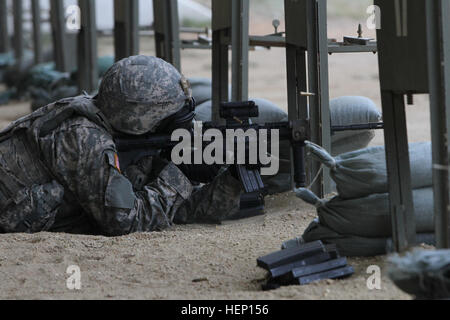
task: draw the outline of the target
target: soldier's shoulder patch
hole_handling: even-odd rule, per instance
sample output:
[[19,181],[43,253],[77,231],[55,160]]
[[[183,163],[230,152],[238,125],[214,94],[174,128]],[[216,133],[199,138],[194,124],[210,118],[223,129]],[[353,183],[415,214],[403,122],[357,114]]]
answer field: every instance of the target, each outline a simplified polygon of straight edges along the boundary
[[105,152],[107,160],[110,166],[111,166],[118,170],[119,173],[121,173],[120,164],[119,158],[117,153],[114,151],[112,150],[108,150]]
[[119,160],[118,154],[116,153],[114,153],[114,165],[116,169],[120,172],[121,172]]

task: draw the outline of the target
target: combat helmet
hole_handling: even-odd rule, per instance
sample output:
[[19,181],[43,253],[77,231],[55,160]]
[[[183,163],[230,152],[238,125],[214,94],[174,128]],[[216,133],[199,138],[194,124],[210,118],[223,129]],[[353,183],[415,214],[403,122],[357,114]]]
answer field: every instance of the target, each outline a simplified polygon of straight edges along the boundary
[[155,132],[162,122],[182,111],[186,105],[192,105],[192,92],[188,81],[170,64],[156,57],[139,55],[126,58],[114,64],[106,73],[100,86],[97,98],[97,105],[113,128],[118,132],[131,135],[140,135]]

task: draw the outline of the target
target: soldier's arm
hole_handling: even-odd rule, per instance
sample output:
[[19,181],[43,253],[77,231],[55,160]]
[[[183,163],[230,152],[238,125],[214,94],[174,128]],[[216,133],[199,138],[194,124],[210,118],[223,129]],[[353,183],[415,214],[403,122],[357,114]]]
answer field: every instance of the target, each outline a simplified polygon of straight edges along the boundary
[[211,183],[207,184],[193,192],[191,196],[180,206],[175,217],[174,222],[179,224],[196,223],[202,222],[207,223],[219,223],[234,215],[238,212],[240,203],[240,197],[243,191],[240,181],[233,177],[229,170],[227,170],[220,173]]
[[151,231],[165,229],[171,225],[176,210],[183,202],[189,198],[192,192],[191,184],[178,168],[170,164],[164,167],[160,174],[140,191],[134,192],[131,183],[120,171],[120,165],[115,155],[115,146],[111,136],[101,128],[82,119],[64,124],[49,136],[42,138],[41,147],[54,174],[70,192],[88,215],[97,223],[106,235],[121,235],[139,231]]

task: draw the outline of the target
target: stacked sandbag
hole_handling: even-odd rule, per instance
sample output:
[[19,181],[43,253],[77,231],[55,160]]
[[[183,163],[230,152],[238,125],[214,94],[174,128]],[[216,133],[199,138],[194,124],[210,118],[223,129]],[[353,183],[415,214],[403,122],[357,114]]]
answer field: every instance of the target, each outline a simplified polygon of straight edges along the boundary
[[[41,107],[61,99],[78,95],[79,93],[77,82],[77,70],[75,70],[71,73],[63,73],[55,70],[55,65],[52,63],[40,65],[33,68],[30,74],[32,81],[28,87],[29,92],[32,100],[32,110],[35,111]],[[99,82],[106,72],[114,63],[114,56],[102,56],[97,59]],[[90,94],[95,94],[91,92]]]
[[204,78],[190,78],[187,80],[189,80],[192,90],[194,99],[195,99],[198,106],[212,99],[212,83],[210,79]]
[[[30,70],[27,82],[27,90],[32,101],[32,110],[34,111],[50,103],[63,98],[78,95],[78,89],[70,74],[58,71],[56,68],[54,63],[47,63],[45,64],[40,64],[34,67]],[[63,95],[55,93],[62,90]]]
[[[33,81],[31,73],[35,65],[34,55],[32,51],[25,49],[23,57],[20,63],[16,61],[12,53],[0,55],[0,82],[4,83],[7,87],[6,91],[0,93],[0,105],[8,103],[10,99],[27,99],[29,94],[28,89]],[[44,62],[42,65],[47,66],[46,62],[53,60],[52,59],[52,50],[48,50],[43,53],[42,58]]]
[[403,256],[395,255],[389,258],[388,263],[388,274],[391,280],[402,290],[409,294],[414,295],[416,299],[450,300],[450,250],[429,250],[415,249],[414,251],[408,252]]
[[[378,122],[381,120],[381,115],[376,106],[370,99],[363,97],[343,97],[331,100],[330,104],[331,122],[332,125],[348,125]],[[280,168],[277,176],[269,176],[263,177],[263,181],[267,188],[269,194],[281,193],[291,190],[291,180],[290,176],[291,166],[290,162],[291,158],[290,144],[286,141],[280,141]],[[337,132],[332,134],[331,141],[333,154],[350,151],[366,147],[375,135],[374,130],[359,130],[361,131]],[[211,84],[210,80],[201,78],[189,79],[193,90],[193,95],[198,105],[196,111],[196,121],[210,122],[212,117]],[[249,99],[254,101],[259,107],[259,117],[252,119],[253,123],[262,124],[272,122],[279,122],[288,121],[288,114],[278,106],[267,100],[263,99]]]
[[0,53],[0,69],[3,68],[13,65],[15,62],[15,60],[14,55],[12,51],[8,51],[10,52]]
[[[338,195],[329,200],[321,200],[308,189],[296,189],[296,195],[303,200],[317,207],[318,219],[314,221],[303,234],[302,239],[307,242],[321,240],[327,243],[335,243],[343,254],[350,256],[368,256],[386,253],[388,245],[392,236],[392,222],[390,212],[386,167],[385,147],[373,147],[341,155],[335,158],[318,146],[308,143],[307,150],[314,158],[330,169],[331,176],[336,184]],[[414,205],[417,231],[423,241],[430,242],[430,236],[434,230],[431,147],[431,143],[417,143],[410,145],[410,156]]]
[[14,52],[7,52],[5,53],[1,53],[0,56],[0,83],[3,83],[4,81],[4,75],[8,67],[14,65],[15,61],[15,59],[13,53]]
[[23,84],[30,69],[33,65],[34,61],[33,53],[29,50],[25,50],[21,64],[17,63],[14,57],[6,54],[1,58],[3,67],[1,67],[2,71],[1,80],[6,85],[7,89],[0,93],[0,105],[8,103],[10,99],[20,99],[25,97],[22,93]]
[[[3,77],[3,83],[5,83],[7,87],[17,89],[18,93],[22,93],[22,89],[26,83],[30,71],[35,65],[34,53],[29,50],[25,50],[22,58],[20,62],[16,61],[14,57],[11,59],[6,58],[7,64],[3,66],[5,69]],[[52,50],[44,51],[42,59],[44,63],[46,63],[52,60]]]
[[[345,96],[330,100],[331,126],[345,126],[358,124],[377,123],[382,120],[382,116],[374,102],[368,98],[359,96]],[[333,156],[364,148],[366,148],[375,136],[375,130],[359,130],[355,131],[350,131],[332,132],[332,148],[331,153]]]

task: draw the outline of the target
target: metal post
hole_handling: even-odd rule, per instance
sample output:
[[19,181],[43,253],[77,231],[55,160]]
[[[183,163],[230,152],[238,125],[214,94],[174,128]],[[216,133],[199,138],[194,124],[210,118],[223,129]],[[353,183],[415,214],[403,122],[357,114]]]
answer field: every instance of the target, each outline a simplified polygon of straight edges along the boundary
[[7,16],[7,0],[0,0],[0,53],[4,53],[8,51],[9,51],[9,36],[8,31]]
[[213,42],[212,47],[212,120],[217,123],[225,122],[220,118],[219,111],[219,106],[221,102],[229,101],[229,47],[231,36],[231,1],[212,0],[212,38]]
[[23,61],[23,8],[23,4],[22,0],[14,0],[13,3],[14,26],[14,36],[13,40],[14,44],[14,52],[17,65],[21,65]]
[[[307,39],[306,32],[307,28],[306,19],[306,1],[285,0],[285,18],[286,24],[285,28],[286,32],[286,61],[287,83],[288,113],[289,121],[309,120],[308,99],[303,93],[308,91],[307,76],[307,63],[306,59]],[[310,183],[312,179],[311,174],[311,170],[307,170],[312,166],[308,162],[306,166],[307,181]],[[291,167],[291,173],[294,171]]]
[[[318,14],[317,19],[317,28],[318,54],[319,62],[318,60],[319,90],[317,93],[319,95],[320,117],[320,145],[326,150],[331,153],[331,121],[329,95],[328,45],[327,22],[327,0],[318,0],[317,5],[317,10]],[[329,168],[324,168],[322,177],[323,181],[322,189],[324,195],[330,194],[332,192],[331,187],[331,180]]]
[[[311,141],[320,145],[328,151],[331,151],[331,142],[329,100],[328,71],[328,50],[327,27],[327,17],[326,0],[304,0],[306,3],[307,37],[308,65],[308,72],[309,92],[313,94],[309,99],[309,105],[311,126]],[[315,184],[311,187],[313,192],[322,197],[330,191],[331,180],[327,169],[323,169],[323,172]],[[312,178],[318,175],[321,169],[321,165],[315,161],[310,161],[310,168]]]
[[229,101],[229,91],[228,87],[229,83],[229,78],[228,45],[223,45],[222,42],[225,36],[225,30],[219,30],[217,31],[213,31],[212,38],[213,42],[212,49],[212,115],[212,121],[219,123],[221,122],[219,111],[219,106],[221,102]]
[[385,137],[385,144],[390,210],[392,219],[394,250],[403,251],[416,244],[416,227],[411,177],[408,140],[406,124],[404,95],[425,93],[429,93],[429,84],[428,77],[429,73],[427,59],[429,55],[429,49],[427,45],[427,25],[426,20],[427,0],[407,1],[375,0],[374,4],[381,9],[381,22],[382,28],[377,30],[377,34],[380,81]]
[[40,0],[32,0],[31,2],[33,29],[33,42],[34,56],[35,64],[38,64],[42,62],[42,57],[41,22],[41,15]]
[[307,96],[300,93],[307,91],[307,83],[305,75],[307,74],[306,61],[306,54],[305,50],[300,49],[291,44],[287,44],[286,47],[287,74],[288,102],[288,113],[292,120],[302,119],[307,120],[309,117]]
[[408,140],[407,133],[404,95],[382,90],[382,104],[384,124],[385,144],[389,190],[390,208],[393,230],[393,241],[396,251],[402,252],[415,243],[416,231],[411,181],[411,177]]
[[138,0],[114,0],[115,24],[114,34],[115,46],[115,57],[117,61],[130,56],[137,55],[139,52],[139,16],[138,12],[139,4]]
[[436,0],[438,1],[426,1],[427,32],[428,50],[430,109],[432,137],[434,200],[435,220],[435,228],[436,244],[438,248],[450,248],[449,185],[449,165],[448,128],[450,128],[450,90],[449,86],[450,76],[450,37],[448,15],[450,12],[450,5],[448,1]]
[[97,45],[97,30],[96,23],[95,0],[79,0],[79,4],[81,13],[81,28],[79,32],[78,39],[78,84],[80,92],[85,91],[89,93],[93,92],[97,88],[98,84]]
[[232,36],[232,101],[244,101],[248,100],[248,82],[249,40],[249,0],[232,0],[232,24],[231,28]]
[[179,30],[180,32],[178,9],[178,4],[177,0],[153,0],[154,16],[155,43],[157,56],[170,63],[175,66],[179,70],[181,70],[180,47],[180,43]]
[[64,16],[64,12],[63,1],[57,0],[51,0],[50,5],[51,5],[50,14],[52,29],[53,44],[54,58],[57,70],[64,72],[70,72],[69,67],[67,59],[66,50],[67,46],[66,29]]

